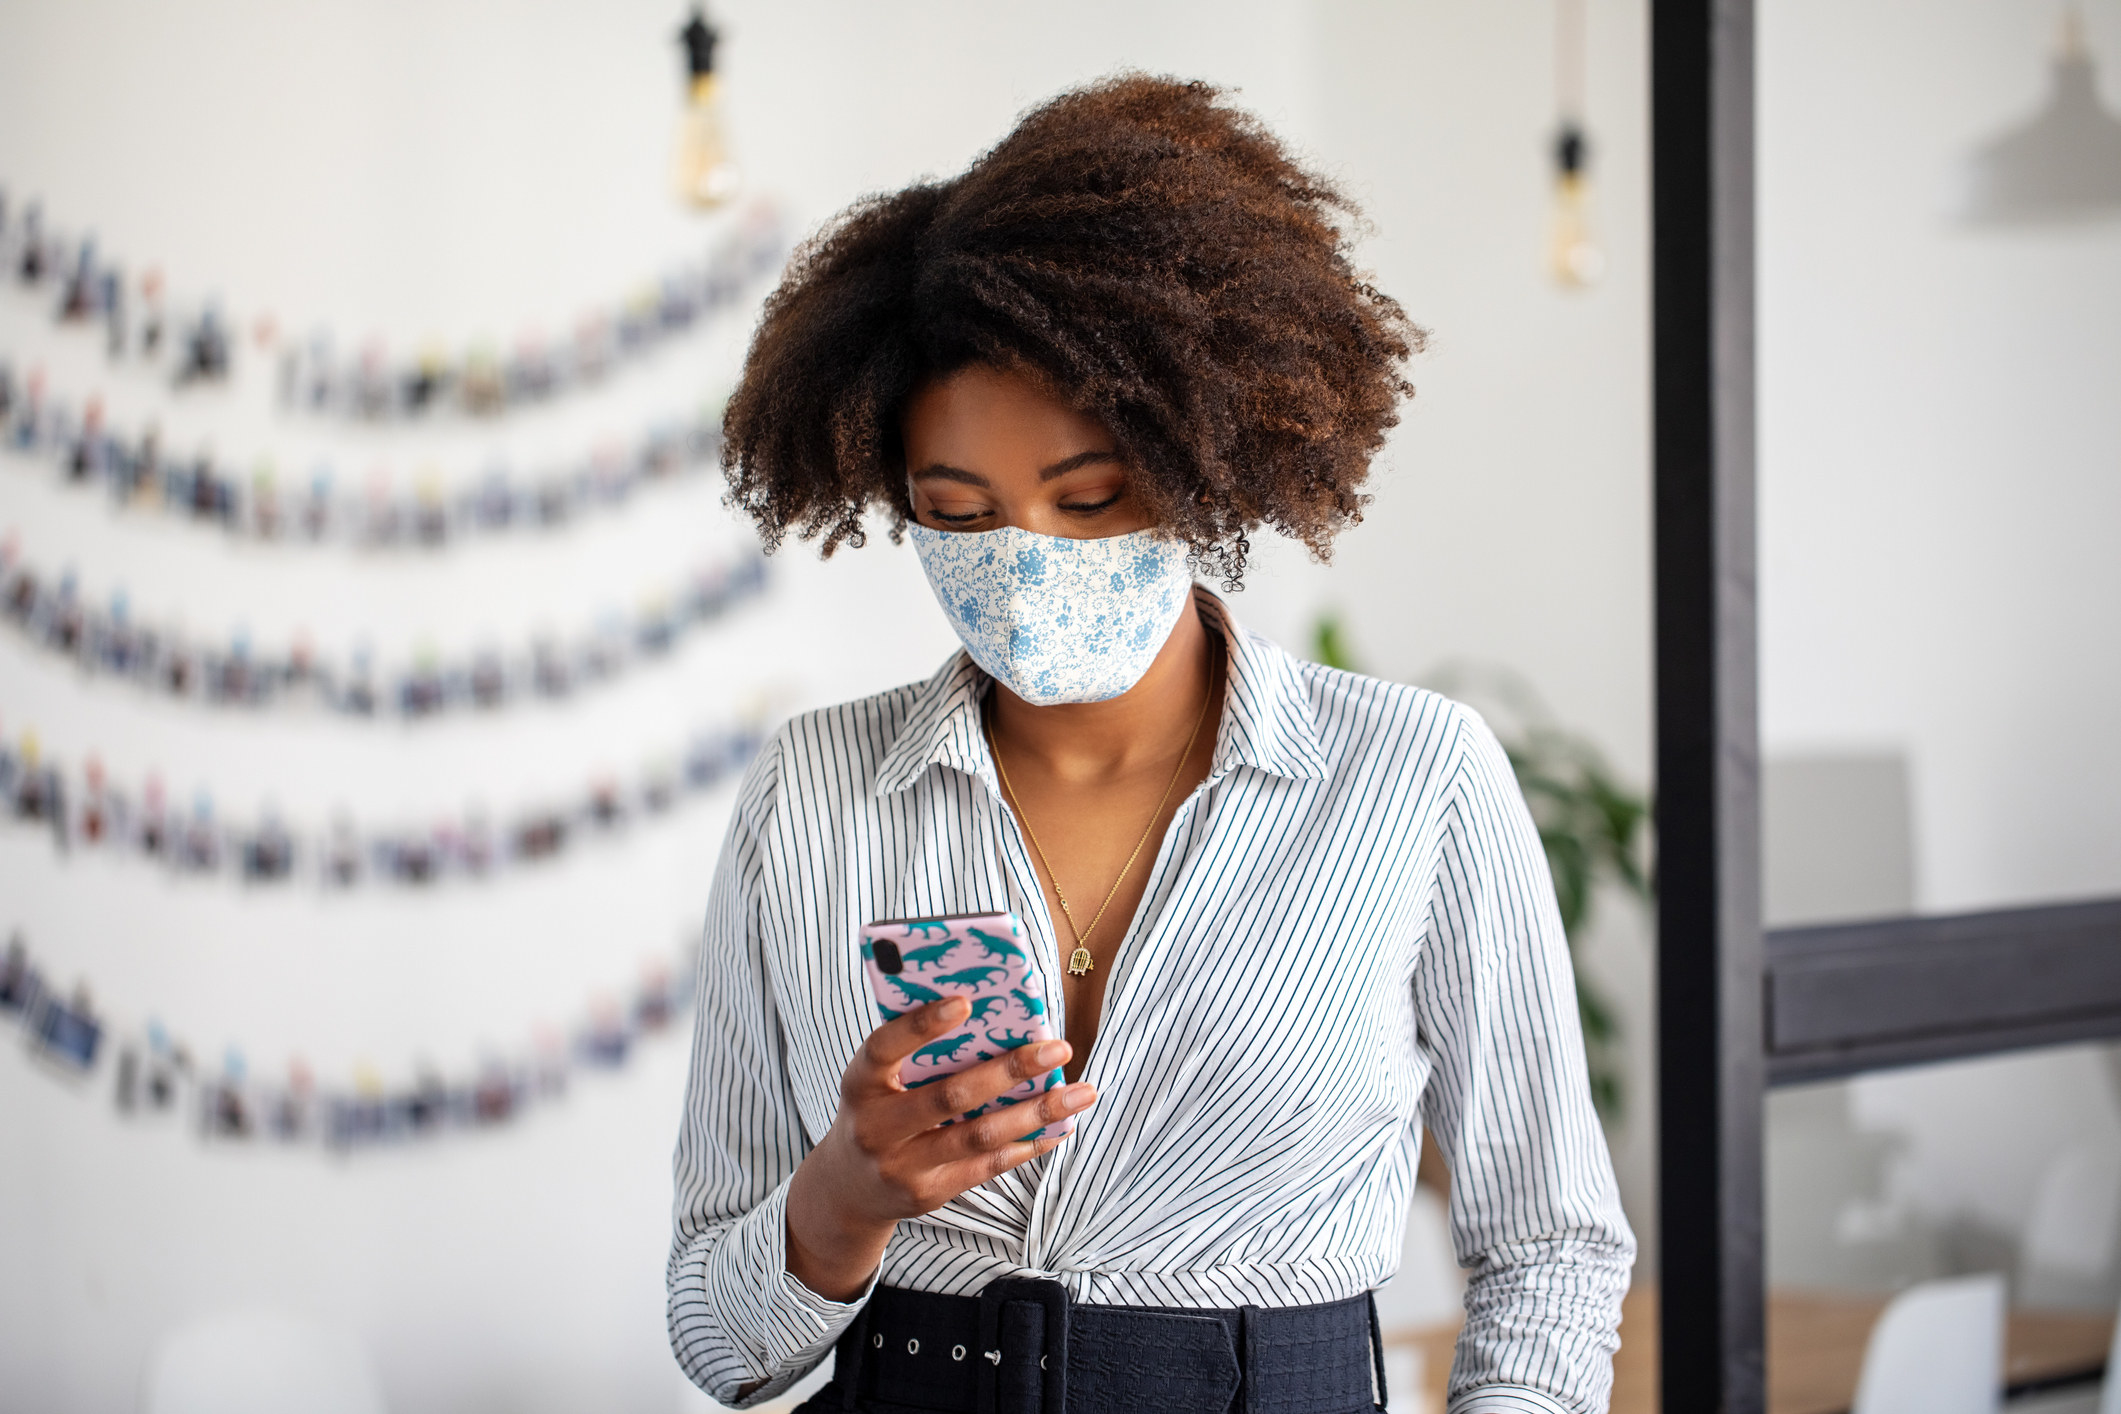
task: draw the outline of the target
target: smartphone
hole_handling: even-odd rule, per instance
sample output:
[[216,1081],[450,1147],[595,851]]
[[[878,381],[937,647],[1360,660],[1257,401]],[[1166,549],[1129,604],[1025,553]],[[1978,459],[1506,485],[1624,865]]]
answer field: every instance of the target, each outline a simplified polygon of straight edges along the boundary
[[[860,933],[863,967],[881,1016],[887,1021],[924,1005],[954,995],[969,998],[972,1010],[964,1024],[913,1052],[901,1065],[900,1080],[909,1088],[919,1088],[1019,1047],[1053,1038],[1038,972],[1031,964],[1025,930],[1008,911],[938,917],[882,920],[865,925]],[[1029,1102],[1065,1083],[1058,1067],[945,1124],[971,1119],[995,1109]],[[1074,1124],[1069,1115],[1021,1137],[1028,1140],[1068,1133]]]

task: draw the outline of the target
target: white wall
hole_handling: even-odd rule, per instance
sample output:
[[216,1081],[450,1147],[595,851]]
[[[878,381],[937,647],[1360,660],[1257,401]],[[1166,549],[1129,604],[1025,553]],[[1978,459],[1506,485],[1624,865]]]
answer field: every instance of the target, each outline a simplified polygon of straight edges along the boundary
[[[1593,4],[1591,111],[1610,278],[1591,292],[1560,292],[1543,275],[1553,22],[1548,6],[1177,1],[1029,7],[720,3],[734,138],[746,169],[806,224],[865,191],[960,167],[1031,100],[1124,63],[1218,79],[1346,182],[1370,210],[1377,275],[1436,336],[1413,376],[1422,390],[1379,470],[1376,505],[1328,571],[1270,551],[1237,611],[1297,647],[1320,606],[1340,607],[1373,670],[1404,677],[1461,656],[1511,665],[1639,781],[1648,766],[1643,30],[1639,3]],[[405,342],[564,325],[576,308],[698,246],[703,228],[667,201],[664,172],[675,109],[677,4],[367,6],[16,0],[0,55],[0,181],[135,265],[151,261],[240,308]],[[307,1151],[201,1147],[188,1133],[120,1124],[103,1089],[75,1094],[13,1055],[0,1064],[0,1410],[129,1409],[156,1334],[207,1310],[262,1302],[349,1322],[368,1340],[397,1411],[671,1409],[687,1398],[663,1347],[660,1280],[679,1049],[669,1044],[505,1133],[333,1162]],[[41,838],[0,829],[0,928],[19,923],[62,980],[90,976],[113,1014],[156,1014],[209,1046],[240,1039],[260,1068],[298,1046],[322,1070],[454,1061],[628,981],[644,957],[667,955],[700,907],[724,806],[508,884],[428,898],[259,898],[86,857],[55,868]],[[909,553],[878,543],[821,567],[799,546],[778,559],[776,600],[657,669],[566,711],[527,707],[498,726],[397,728],[228,718],[73,679],[0,635],[0,731],[32,724],[59,758],[98,749],[121,778],[158,764],[235,812],[268,795],[291,815],[509,802],[582,776],[763,692],[780,711],[924,675],[951,645]],[[381,655],[630,605],[732,529],[704,483],[543,543],[469,550],[434,565],[234,549],[184,528],[113,520],[96,503],[11,471],[0,479],[0,516],[39,560],[70,559],[93,592],[120,582],[207,632],[246,623],[262,643],[304,623],[324,642],[365,628]],[[359,456],[459,466],[499,437],[568,448],[723,378],[739,352],[734,333],[682,349],[581,402],[464,436],[382,431],[357,440]],[[158,415],[178,442],[298,454],[327,435],[275,416],[257,383],[181,400],[111,375],[0,292],[0,350],[38,349],[59,385],[101,384],[121,419]],[[1630,1200],[1647,1213],[1647,956],[1640,921],[1615,908],[1596,957],[1625,995],[1637,1108],[1620,1153]]]
[[[2111,729],[2121,692],[2121,557],[2112,552],[2121,492],[2121,218],[2046,229],[1965,228],[1949,208],[1968,153],[2044,101],[2060,7],[1993,0],[1847,5],[1800,0],[1760,9],[1760,587],[1762,740],[1770,755],[1892,751],[1910,762],[1917,907],[1940,911],[2121,892],[2121,741]],[[2084,7],[2109,106],[2121,109],[2121,7]]]

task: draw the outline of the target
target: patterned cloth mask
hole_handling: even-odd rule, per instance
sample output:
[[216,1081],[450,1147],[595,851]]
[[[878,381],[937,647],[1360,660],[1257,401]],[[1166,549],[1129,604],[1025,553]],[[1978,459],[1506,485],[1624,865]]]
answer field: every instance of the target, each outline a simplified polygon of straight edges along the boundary
[[908,528],[931,586],[973,661],[1025,701],[1035,705],[1103,701],[1122,695],[1139,681],[1164,644],[1190,598],[1192,583],[1185,544],[1140,531],[1102,539],[1062,539],[1011,527],[976,533],[942,532],[917,525]]

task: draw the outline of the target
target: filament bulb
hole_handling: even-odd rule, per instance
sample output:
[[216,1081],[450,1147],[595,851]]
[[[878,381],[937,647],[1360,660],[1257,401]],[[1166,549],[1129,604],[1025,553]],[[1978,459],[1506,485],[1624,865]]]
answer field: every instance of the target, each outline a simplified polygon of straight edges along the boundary
[[736,194],[741,184],[740,172],[729,153],[718,82],[714,69],[714,50],[720,36],[697,8],[678,37],[687,54],[688,86],[685,107],[678,124],[673,173],[678,198],[693,206],[707,209],[723,204]]
[[1605,256],[1591,235],[1587,140],[1580,125],[1568,120],[1562,125],[1555,144],[1555,189],[1549,259],[1552,272],[1561,283],[1573,287],[1586,287],[1596,282],[1604,271]]

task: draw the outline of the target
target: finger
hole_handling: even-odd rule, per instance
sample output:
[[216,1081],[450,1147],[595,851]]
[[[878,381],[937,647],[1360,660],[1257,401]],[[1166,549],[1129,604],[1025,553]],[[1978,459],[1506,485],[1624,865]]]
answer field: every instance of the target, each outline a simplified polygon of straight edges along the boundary
[[[1061,1088],[1007,1104],[998,1095],[975,1101],[938,1119],[931,1108],[927,1112],[895,1123],[921,1126],[900,1135],[921,1145],[909,1157],[921,1166],[940,1166],[976,1152],[990,1151],[1063,1116],[1081,1111],[1097,1098],[1093,1087],[1078,1086]],[[991,1111],[973,1120],[959,1117],[984,1106]],[[964,1092],[967,1097],[991,1091],[991,1084]],[[945,1103],[956,1104],[956,1097],[946,1094]]]
[[977,1119],[942,1130],[940,1135],[953,1141],[964,1155],[999,1149],[1029,1133],[1067,1117],[1087,1110],[1098,1098],[1095,1088],[1085,1083],[1077,1083],[1046,1092],[1035,1100],[997,1109]]
[[961,1071],[904,1083],[896,1065],[888,1072],[892,1080],[877,1079],[874,1070],[857,1077],[853,1066],[843,1084],[843,1099],[853,1103],[854,1118],[865,1146],[884,1148],[910,1140],[981,1107],[1031,1078],[1051,1071],[1064,1063],[1071,1050],[1065,1042],[1048,1041],[1044,1046],[1024,1046]]
[[1067,1136],[1048,1135],[1035,1140],[1016,1139],[1000,1147],[952,1163],[937,1172],[937,1185],[954,1197],[1053,1149]]
[[923,1045],[962,1023],[970,1013],[970,1002],[962,996],[951,996],[915,1009],[877,1027],[869,1035],[849,1069],[849,1080],[855,1080],[857,1067],[864,1072],[860,1078],[869,1088],[894,1089],[901,1063]]
[[1065,1063],[1073,1049],[1064,1040],[1053,1039],[1012,1049],[1003,1055],[912,1090],[907,1095],[908,1119],[916,1132],[976,1109],[1032,1078],[1045,1075]]

